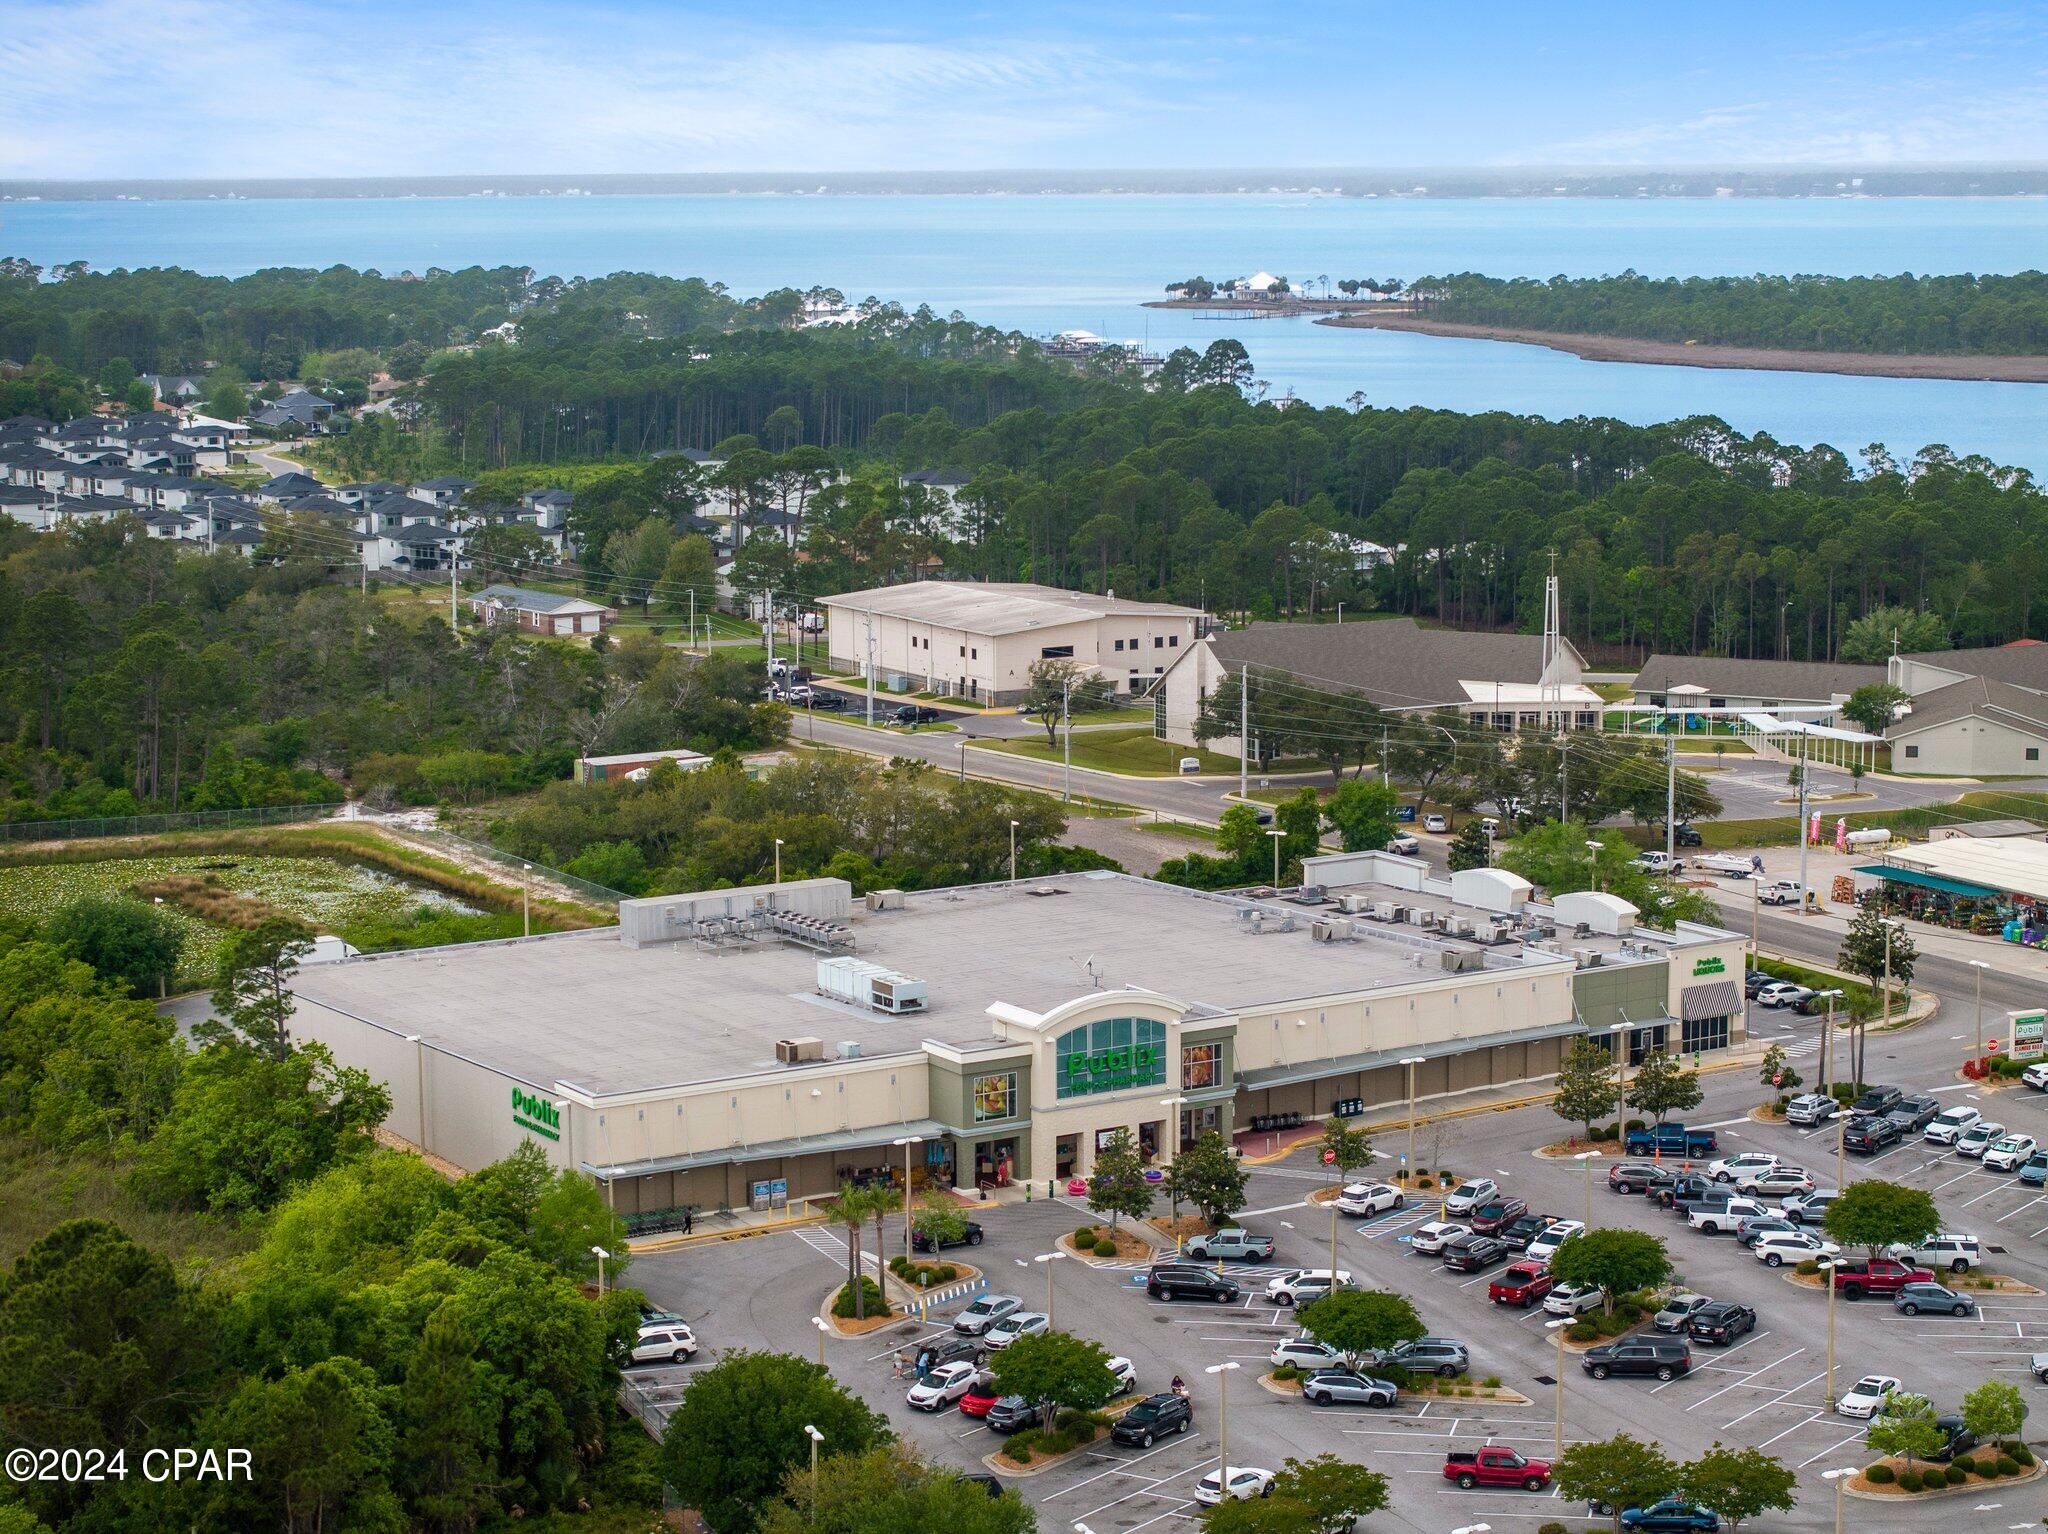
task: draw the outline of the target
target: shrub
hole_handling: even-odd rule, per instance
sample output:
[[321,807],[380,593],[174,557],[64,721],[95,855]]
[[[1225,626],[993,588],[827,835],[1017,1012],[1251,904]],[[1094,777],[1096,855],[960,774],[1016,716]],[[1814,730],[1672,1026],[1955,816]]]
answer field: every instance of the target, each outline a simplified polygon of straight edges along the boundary
[[1485,1378],[1483,1383],[1486,1388],[1493,1389],[1499,1389],[1503,1383],[1499,1376],[1491,1375]]
[[1105,1236],[1096,1240],[1093,1248],[1095,1255],[1102,1257],[1114,1257],[1117,1252],[1117,1242],[1112,1238]]
[[1812,1276],[1818,1274],[1820,1270],[1818,1262],[1812,1258],[1799,1261],[1795,1268],[1795,1272],[1804,1276]]
[[1865,1472],[1865,1479],[1870,1483],[1876,1485],[1891,1484],[1897,1477],[1890,1466],[1880,1463],[1869,1466]]
[[1952,1464],[1945,1469],[1944,1477],[1949,1485],[1963,1485],[1968,1479],[1968,1473],[1961,1466]]
[[1923,1488],[1923,1477],[1916,1471],[1910,1470],[1898,1474],[1897,1483],[1901,1490],[1914,1494]]
[[1073,1234],[1073,1238],[1077,1244],[1089,1244],[1094,1240],[1096,1228],[1094,1224],[1085,1224],[1076,1228]]
[[2019,1461],[2010,1455],[2002,1453],[1996,1462],[1999,1474],[2003,1476],[2018,1476],[2021,1472]]
[[1567,1339],[1574,1342],[1593,1342],[1601,1335],[1596,1325],[1582,1319],[1573,1323],[1566,1331]]
[[[865,1296],[865,1312],[868,1317],[887,1316],[888,1310],[881,1292],[875,1281],[863,1275],[858,1281]],[[853,1319],[856,1314],[856,1299],[851,1285],[843,1285],[836,1295],[832,1307],[834,1316],[843,1319]]]
[[1631,1118],[1626,1121],[1624,1128],[1628,1131],[1635,1131],[1647,1128],[1645,1120],[1638,1118]]
[[1003,1457],[1021,1465],[1029,1463],[1035,1450],[1042,1441],[1041,1429],[1028,1428],[1011,1435],[1001,1451]]
[[2035,1456],[2029,1447],[2022,1442],[2015,1440],[2002,1444],[2003,1452],[2024,1468],[2031,1468],[2035,1462]]
[[1414,1180],[1414,1186],[1419,1189],[1428,1189],[1434,1186],[1433,1180],[1427,1172],[1417,1174]]
[[1457,1391],[1457,1396],[1470,1398],[1474,1394],[1473,1389],[1469,1386],[1460,1386]]
[[1302,1371],[1296,1366],[1283,1364],[1273,1370],[1273,1378],[1277,1381],[1287,1382],[1299,1379]]
[[1537,1534],[1569,1534],[1567,1527],[1561,1523],[1553,1522],[1547,1522],[1539,1526]]

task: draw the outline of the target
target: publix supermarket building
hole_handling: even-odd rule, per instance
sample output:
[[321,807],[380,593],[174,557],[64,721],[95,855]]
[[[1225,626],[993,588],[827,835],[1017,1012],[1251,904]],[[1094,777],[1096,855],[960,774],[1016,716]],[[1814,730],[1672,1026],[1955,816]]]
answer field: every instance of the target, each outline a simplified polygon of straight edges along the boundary
[[1574,1037],[1708,1055],[1741,1043],[1743,937],[1684,923],[1671,935],[1636,929],[1634,909],[1615,897],[1581,892],[1539,905],[1525,881],[1491,868],[1434,878],[1417,860],[1370,853],[1310,859],[1300,897],[1215,895],[1107,872],[859,899],[834,878],[622,902],[617,928],[309,964],[297,976],[294,1028],[389,1085],[391,1132],[466,1169],[485,1165],[529,1141],[600,1180],[619,1212],[760,1207],[829,1193],[850,1178],[899,1177],[910,1137],[914,1182],[955,1186],[1090,1173],[1099,1148],[1120,1128],[1155,1156],[1213,1129],[1229,1135],[1267,1114],[1320,1115],[1406,1103],[1408,1058],[1423,1100],[1549,1076]]

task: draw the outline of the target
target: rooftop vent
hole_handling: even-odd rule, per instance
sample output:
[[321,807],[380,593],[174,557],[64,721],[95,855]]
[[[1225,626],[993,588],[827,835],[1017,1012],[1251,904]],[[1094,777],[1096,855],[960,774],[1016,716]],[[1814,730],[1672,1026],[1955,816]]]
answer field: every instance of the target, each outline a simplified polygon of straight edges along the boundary
[[1061,895],[1067,892],[1060,887],[1049,885],[1039,885],[1028,888],[1027,893],[1034,897],[1048,897]]
[[824,1056],[823,1041],[813,1036],[790,1039],[778,1040],[776,1044],[776,1059],[779,1064],[792,1064],[822,1060]]

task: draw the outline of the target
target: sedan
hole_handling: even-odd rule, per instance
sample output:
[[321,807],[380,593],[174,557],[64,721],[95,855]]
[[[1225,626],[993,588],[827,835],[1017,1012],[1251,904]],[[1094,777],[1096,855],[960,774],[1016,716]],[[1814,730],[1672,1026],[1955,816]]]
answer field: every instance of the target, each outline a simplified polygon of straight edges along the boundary
[[1621,1527],[1632,1534],[1687,1534],[1715,1534],[1721,1524],[1718,1515],[1703,1506],[1674,1498],[1668,1498],[1647,1508],[1628,1508],[1621,1513]]
[[[1230,1482],[1227,1495],[1232,1499],[1241,1500],[1270,1496],[1275,1477],[1273,1471],[1255,1467],[1231,1467],[1229,1471]],[[1197,1482],[1192,1494],[1195,1501],[1212,1507],[1226,1499],[1220,1471],[1210,1471]]]
[[1858,1380],[1837,1402],[1836,1409],[1840,1414],[1860,1419],[1869,1419],[1879,1410],[1887,1396],[1902,1390],[1902,1383],[1896,1376],[1872,1375]]
[[1018,1297],[998,1294],[985,1294],[975,1299],[954,1319],[953,1330],[967,1336],[980,1336],[993,1325],[1022,1307],[1022,1301]]
[[1344,1186],[1334,1203],[1339,1212],[1360,1217],[1375,1215],[1402,1207],[1405,1202],[1405,1192],[1391,1185],[1382,1183],[1355,1183]]
[[1989,1145],[2004,1136],[2006,1127],[2002,1124],[1981,1119],[1958,1134],[1954,1148],[1958,1155],[1973,1158],[1981,1157]]
[[1744,1180],[1739,1184],[1745,1192],[1757,1197],[1782,1199],[1806,1194],[1815,1190],[1816,1184],[1812,1176],[1801,1168],[1783,1164]]
[[1695,1340],[1721,1346],[1732,1344],[1738,1337],[1753,1330],[1757,1321],[1756,1312],[1750,1307],[1730,1302],[1717,1301],[1696,1311],[1688,1322],[1687,1334]]
[[1430,1221],[1416,1228],[1408,1240],[1412,1251],[1426,1255],[1439,1255],[1450,1241],[1471,1234],[1469,1227],[1461,1223],[1442,1221]]
[[1269,1360],[1274,1367],[1289,1366],[1311,1371],[1334,1368],[1343,1365],[1344,1356],[1341,1352],[1305,1335],[1279,1342],[1270,1351]]
[[1444,815],[1433,812],[1425,815],[1423,824],[1426,831],[1437,833],[1443,833],[1448,831],[1448,821]]
[[1021,1397],[999,1397],[997,1393],[1000,1387],[995,1383],[993,1374],[983,1373],[960,1399],[959,1410],[966,1416],[984,1418],[991,1414],[998,1402],[1005,1399],[1021,1402]]
[[1527,1246],[1526,1253],[1532,1260],[1548,1261],[1566,1240],[1582,1232],[1585,1228],[1583,1222],[1575,1220],[1556,1221]]
[[1949,1313],[1959,1318],[1975,1311],[1975,1302],[1969,1297],[1932,1282],[1910,1282],[1901,1286],[1894,1295],[1894,1308],[1908,1316],[1918,1315],[1923,1310]]
[[1584,1284],[1555,1286],[1542,1304],[1545,1312],[1557,1316],[1572,1317],[1600,1307],[1603,1302],[1602,1290],[1596,1285]]
[[976,1222],[968,1221],[958,1228],[957,1234],[949,1230],[935,1238],[932,1232],[925,1230],[913,1230],[912,1245],[914,1252],[929,1253],[936,1249],[963,1246],[979,1246],[984,1240],[983,1228]]
[[988,1348],[999,1350],[1008,1346],[1022,1336],[1041,1335],[1049,1330],[1050,1322],[1045,1314],[1033,1312],[1015,1312],[994,1323],[985,1334]]
[[974,1384],[980,1371],[970,1362],[961,1361],[943,1365],[919,1378],[906,1393],[906,1404],[916,1410],[935,1412],[960,1401]]
[[1755,1259],[1775,1269],[1788,1262],[1795,1263],[1838,1255],[1840,1248],[1835,1244],[1802,1232],[1775,1233],[1762,1236],[1753,1247]]
[[1398,1389],[1391,1382],[1343,1370],[1318,1371],[1302,1383],[1303,1398],[1315,1405],[1353,1404],[1379,1408],[1391,1408],[1397,1403]]
[[1982,1162],[1987,1170],[2012,1172],[2037,1150],[2037,1143],[2033,1137],[2022,1134],[2006,1135],[1989,1145],[1983,1153]]

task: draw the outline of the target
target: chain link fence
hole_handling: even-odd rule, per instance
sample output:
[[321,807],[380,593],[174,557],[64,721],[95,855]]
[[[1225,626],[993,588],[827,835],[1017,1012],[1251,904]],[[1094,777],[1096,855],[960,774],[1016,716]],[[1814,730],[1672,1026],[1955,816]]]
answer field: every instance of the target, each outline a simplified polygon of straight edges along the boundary
[[25,842],[142,836],[181,831],[271,825],[309,821],[334,816],[341,807],[333,802],[323,804],[166,813],[152,815],[10,822],[0,823],[0,842]]
[[631,897],[621,892],[490,845],[465,838],[438,826],[409,826],[402,827],[402,834],[430,846],[440,846],[452,855],[464,855],[492,863],[506,870],[515,884],[531,877],[562,887],[596,904],[614,907],[622,900]]

